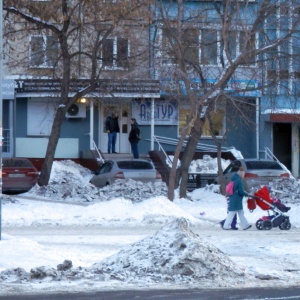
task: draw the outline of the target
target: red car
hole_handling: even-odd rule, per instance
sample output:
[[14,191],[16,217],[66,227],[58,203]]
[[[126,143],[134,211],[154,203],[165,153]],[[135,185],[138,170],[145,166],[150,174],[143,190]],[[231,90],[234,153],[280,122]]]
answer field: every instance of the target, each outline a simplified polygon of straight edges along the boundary
[[25,158],[2,158],[2,193],[21,193],[29,191],[37,182],[39,174],[38,170],[34,166],[30,160]]

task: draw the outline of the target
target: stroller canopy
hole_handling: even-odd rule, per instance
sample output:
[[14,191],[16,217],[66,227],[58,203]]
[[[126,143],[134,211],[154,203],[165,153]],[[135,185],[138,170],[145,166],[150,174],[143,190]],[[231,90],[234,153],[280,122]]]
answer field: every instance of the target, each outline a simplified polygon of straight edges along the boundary
[[268,204],[272,204],[272,200],[271,199],[268,188],[265,186],[259,190],[258,191],[254,193],[254,197],[255,196],[259,198],[256,198],[256,204],[263,210],[268,210],[273,206]]

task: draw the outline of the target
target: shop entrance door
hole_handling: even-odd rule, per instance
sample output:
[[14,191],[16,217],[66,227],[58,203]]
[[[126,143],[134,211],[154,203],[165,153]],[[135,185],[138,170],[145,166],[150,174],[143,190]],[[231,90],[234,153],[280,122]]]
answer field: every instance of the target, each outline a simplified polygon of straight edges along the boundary
[[119,105],[109,104],[111,105],[103,104],[100,110],[100,128],[99,132],[101,133],[99,142],[101,151],[104,153],[107,153],[108,137],[105,127],[106,118],[112,112],[117,111],[119,114],[119,123],[120,131],[117,135],[116,148],[116,152],[121,153],[130,153],[130,145],[128,140],[128,136],[130,129],[130,109],[128,104]]
[[273,150],[274,154],[279,160],[281,162],[290,170],[291,170],[291,164],[292,150],[291,145],[292,147],[291,134],[292,130],[291,129],[291,123],[274,123],[273,126]]

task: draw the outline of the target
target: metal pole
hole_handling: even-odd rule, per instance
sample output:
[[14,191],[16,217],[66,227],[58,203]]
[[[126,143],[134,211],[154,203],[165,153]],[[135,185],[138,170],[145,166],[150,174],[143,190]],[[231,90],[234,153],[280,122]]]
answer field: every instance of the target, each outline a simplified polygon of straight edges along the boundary
[[2,122],[3,118],[3,112],[2,83],[3,74],[2,61],[2,47],[3,41],[2,43],[3,38],[2,29],[3,23],[2,25],[3,19],[3,0],[0,0],[0,14],[1,18],[0,25],[0,241],[2,238],[1,239],[2,227],[2,155],[3,135],[3,126]]
[[152,152],[154,149],[154,125],[155,117],[154,119],[155,103],[154,98],[152,98],[151,101],[151,141],[150,148]]

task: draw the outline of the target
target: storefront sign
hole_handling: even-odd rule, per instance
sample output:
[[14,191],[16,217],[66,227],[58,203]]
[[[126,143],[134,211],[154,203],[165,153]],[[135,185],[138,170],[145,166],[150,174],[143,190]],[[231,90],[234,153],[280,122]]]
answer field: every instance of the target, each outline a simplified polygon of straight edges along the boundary
[[[155,125],[178,125],[178,106],[176,101],[172,100],[154,100],[154,119]],[[152,109],[151,100],[145,99],[132,100],[132,115],[137,121],[138,125],[149,125],[151,122],[151,111]]]
[[[93,91],[95,93],[99,93],[105,96],[142,97],[160,97],[160,88],[159,81],[155,80],[122,80],[102,79],[97,81],[95,88]],[[17,86],[16,91],[19,93],[50,93],[59,94],[61,91],[61,81],[48,79],[50,80],[32,79],[34,80],[17,80],[16,82]],[[70,93],[75,93],[80,91],[84,89],[90,85],[90,80],[72,80],[70,83]]]
[[7,100],[16,98],[15,97],[15,81],[13,80],[7,80],[3,79],[2,82],[2,99],[7,99]]
[[[258,81],[254,80],[248,80],[230,80],[223,89],[225,93],[241,97],[258,97],[259,95],[258,85]],[[180,91],[182,95],[187,95],[186,89],[185,85],[183,81],[171,83],[173,82],[170,80],[165,80],[161,82],[164,87],[163,94],[170,94],[174,93],[178,94],[178,91]],[[200,96],[202,95],[202,84],[199,79],[194,79],[190,81],[189,88]],[[208,89],[217,83],[217,80],[211,79],[207,79],[205,85],[206,88]]]

